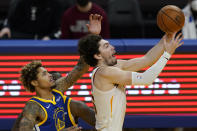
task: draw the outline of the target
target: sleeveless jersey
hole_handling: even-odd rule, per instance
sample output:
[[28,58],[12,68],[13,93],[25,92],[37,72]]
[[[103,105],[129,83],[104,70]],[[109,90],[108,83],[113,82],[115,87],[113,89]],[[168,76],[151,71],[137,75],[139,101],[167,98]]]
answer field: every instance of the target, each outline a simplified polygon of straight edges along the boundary
[[92,77],[91,76],[92,88],[93,101],[95,108],[96,115],[95,113],[96,119],[96,129],[99,131],[122,131],[122,128],[124,120],[126,108],[126,95],[125,88],[123,87],[118,87],[118,85],[114,85],[114,88],[108,91],[102,91],[96,88],[96,87],[94,84],[94,76],[97,70],[98,70],[98,66],[97,68],[93,70]]
[[34,129],[37,131],[59,131],[63,129],[64,128],[72,126],[74,122],[70,119],[71,114],[70,109],[70,100],[72,100],[68,97],[64,96],[63,95],[60,91],[53,89],[52,92],[53,96],[53,100],[48,100],[37,97],[32,97],[30,100],[30,101],[35,102],[42,108],[45,113],[45,119],[39,123],[34,126]]

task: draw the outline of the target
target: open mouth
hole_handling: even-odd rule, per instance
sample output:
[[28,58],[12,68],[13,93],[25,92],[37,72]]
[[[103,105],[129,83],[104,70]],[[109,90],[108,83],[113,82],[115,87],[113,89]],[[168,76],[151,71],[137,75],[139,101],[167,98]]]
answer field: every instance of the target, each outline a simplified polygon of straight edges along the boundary
[[115,51],[112,55],[112,57],[115,57],[116,52]]

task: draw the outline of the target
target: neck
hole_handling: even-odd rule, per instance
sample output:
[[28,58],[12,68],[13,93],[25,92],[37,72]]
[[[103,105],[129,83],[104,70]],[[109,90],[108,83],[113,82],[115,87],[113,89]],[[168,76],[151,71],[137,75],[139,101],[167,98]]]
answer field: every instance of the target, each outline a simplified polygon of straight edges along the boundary
[[100,61],[98,61],[97,67],[103,67],[107,66],[104,62]]
[[36,90],[36,96],[44,99],[51,100],[53,99],[53,94],[52,96],[51,90],[45,89],[38,88],[40,89]]
[[88,12],[92,7],[92,2],[88,2],[88,4],[84,7],[80,7],[82,6],[77,5],[78,10],[81,12]]

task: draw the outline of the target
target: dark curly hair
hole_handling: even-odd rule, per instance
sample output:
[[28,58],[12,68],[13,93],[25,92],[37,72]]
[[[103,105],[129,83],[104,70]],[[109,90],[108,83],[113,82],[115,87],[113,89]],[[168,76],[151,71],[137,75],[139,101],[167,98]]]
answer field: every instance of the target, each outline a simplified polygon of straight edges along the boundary
[[31,83],[32,80],[37,80],[37,76],[38,72],[37,69],[40,67],[42,67],[41,61],[32,61],[32,62],[24,66],[20,72],[21,73],[20,80],[22,83],[24,87],[25,88],[29,91],[31,92],[35,92],[35,88]]
[[102,38],[101,36],[97,35],[90,34],[80,39],[78,43],[78,50],[81,56],[85,56],[84,57],[85,62],[91,66],[93,66],[93,67],[97,65],[98,61],[98,60],[94,58],[95,53],[96,54],[99,54],[99,42]]

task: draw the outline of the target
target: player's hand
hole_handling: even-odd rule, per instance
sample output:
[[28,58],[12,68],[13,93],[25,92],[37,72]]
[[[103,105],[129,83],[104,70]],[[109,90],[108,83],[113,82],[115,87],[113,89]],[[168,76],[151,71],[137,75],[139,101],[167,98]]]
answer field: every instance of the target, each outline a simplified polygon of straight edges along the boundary
[[183,44],[185,42],[181,42],[183,39],[182,33],[179,33],[176,37],[176,33],[171,34],[172,36],[171,35],[171,40],[168,42],[167,40],[170,38],[167,36],[164,37],[164,45],[165,51],[169,53],[169,54],[173,54],[176,49],[177,48]]
[[71,126],[73,127],[65,128],[62,130],[60,131],[81,131],[82,127],[75,126]]
[[89,32],[92,34],[94,34],[99,35],[101,31],[101,22],[103,17],[101,15],[97,14],[91,14],[89,17],[89,24],[86,24],[87,27]]
[[9,39],[10,37],[11,39],[11,32],[9,28],[6,27],[2,29],[0,33],[0,38],[1,38],[5,35],[7,35]]

